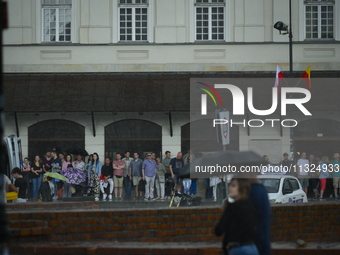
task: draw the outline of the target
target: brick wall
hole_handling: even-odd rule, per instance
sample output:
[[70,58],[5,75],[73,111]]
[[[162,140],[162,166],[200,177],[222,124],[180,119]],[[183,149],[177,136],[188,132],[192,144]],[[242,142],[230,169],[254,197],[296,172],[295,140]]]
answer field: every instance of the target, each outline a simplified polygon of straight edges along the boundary
[[[216,207],[203,208],[199,207],[193,208],[150,209],[138,210],[110,210],[94,209],[90,210],[58,211],[49,212],[45,210],[41,211],[8,211],[11,231],[10,243],[31,243],[44,241],[53,242],[95,241],[144,242],[217,242],[221,240],[213,235],[213,230],[221,215],[220,208]],[[340,202],[339,204],[291,205],[281,205],[272,207],[271,241],[275,242],[284,241],[294,241],[299,238],[313,242],[340,242]]]

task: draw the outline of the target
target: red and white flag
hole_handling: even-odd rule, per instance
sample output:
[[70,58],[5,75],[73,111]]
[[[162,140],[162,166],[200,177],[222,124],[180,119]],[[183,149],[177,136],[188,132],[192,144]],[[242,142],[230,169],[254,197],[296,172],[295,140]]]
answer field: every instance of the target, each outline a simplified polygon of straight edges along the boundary
[[284,77],[281,70],[277,64],[276,76],[275,85],[274,87],[277,87],[277,94],[279,94],[279,85],[281,81]]

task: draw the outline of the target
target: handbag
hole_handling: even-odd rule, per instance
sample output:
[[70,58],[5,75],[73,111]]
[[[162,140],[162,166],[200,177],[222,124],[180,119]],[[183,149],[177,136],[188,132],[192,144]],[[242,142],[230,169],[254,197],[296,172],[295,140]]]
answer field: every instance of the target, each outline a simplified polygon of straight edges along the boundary
[[141,179],[139,182],[138,186],[138,190],[141,191],[145,191],[145,189],[146,181]]
[[163,183],[164,181],[165,183],[165,176],[158,176],[159,182]]

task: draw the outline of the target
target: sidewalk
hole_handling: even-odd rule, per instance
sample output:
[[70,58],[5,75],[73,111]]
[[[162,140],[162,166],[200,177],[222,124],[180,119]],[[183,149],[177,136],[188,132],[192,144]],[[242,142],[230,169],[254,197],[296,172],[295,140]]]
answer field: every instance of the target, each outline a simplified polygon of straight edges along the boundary
[[[222,254],[221,244],[217,243],[213,244],[209,243],[151,243],[129,242],[120,243],[116,242],[82,242],[78,243],[63,243],[33,244],[10,246],[10,254],[81,254],[113,254],[117,255],[122,254],[128,254],[132,255],[136,254],[141,255],[150,255],[154,254],[163,255],[184,255],[195,254],[199,255],[208,254]],[[297,248],[296,243],[272,243],[272,255],[290,254],[305,255],[309,254],[318,255],[323,255],[340,254],[340,243],[308,243],[306,248]]]

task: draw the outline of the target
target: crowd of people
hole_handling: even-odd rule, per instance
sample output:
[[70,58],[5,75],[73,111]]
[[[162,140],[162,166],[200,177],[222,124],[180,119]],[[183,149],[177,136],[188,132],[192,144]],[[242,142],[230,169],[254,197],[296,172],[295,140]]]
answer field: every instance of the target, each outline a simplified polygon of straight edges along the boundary
[[[286,174],[292,175],[298,178],[303,189],[308,196],[310,189],[313,193],[313,200],[324,200],[326,196],[324,196],[326,188],[328,189],[331,196],[334,190],[334,199],[339,201],[339,195],[338,190],[340,187],[340,160],[339,162],[340,154],[335,152],[332,162],[328,156],[315,156],[311,154],[307,157],[306,152],[301,152],[300,157],[295,164],[287,158],[289,157],[288,153],[283,153],[283,160],[279,163],[279,167],[280,166],[286,167],[286,170],[291,170],[287,172],[283,171]],[[268,156],[264,155],[263,158],[268,162]],[[311,187],[312,189],[308,188]]]
[[[85,196],[91,191],[97,202],[101,196],[103,200],[122,200],[123,187],[126,195],[124,199],[128,200],[132,199],[131,193],[135,192],[134,200],[171,200],[171,189],[166,187],[165,182],[168,177],[174,178],[177,190],[194,196],[197,192],[196,185],[197,179],[191,178],[181,179],[178,175],[183,167],[193,160],[194,156],[190,154],[184,162],[181,151],[173,158],[170,151],[166,151],[163,159],[157,158],[155,153],[147,153],[142,159],[136,151],[131,158],[131,152],[117,153],[115,159],[106,156],[103,166],[97,153],[90,154],[86,162],[81,154],[76,155],[76,160],[72,161],[72,156],[54,149],[50,152],[46,152],[45,156],[42,160],[38,155],[30,162],[28,158],[24,158],[20,169],[13,169],[12,174],[16,181],[12,184],[10,180],[6,180],[8,189],[16,191],[20,189],[17,202],[24,202],[30,200],[35,201],[42,200],[42,190],[41,185],[45,182],[49,183],[53,200],[72,196],[76,191],[75,187],[80,184],[82,187],[80,195]],[[311,185],[313,192],[313,199],[323,200],[326,186],[330,189],[334,188],[335,200],[338,200],[338,188],[340,188],[339,153],[334,153],[334,160],[330,161],[327,156],[320,158],[311,154],[308,158],[304,151],[295,164],[289,160],[287,152],[283,154],[283,159],[279,165],[292,170],[286,174],[297,176],[304,190],[308,195],[308,189]],[[215,176],[204,179],[206,187],[205,198],[216,201],[218,184],[223,181],[222,177]],[[45,176],[46,173],[57,173],[67,178],[65,181]],[[332,182],[326,182],[327,178],[333,178]],[[264,159],[268,161],[268,157],[264,155]]]
[[[81,195],[86,197],[91,191],[97,202],[102,195],[102,200],[122,200],[123,188],[124,186],[126,195],[124,199],[128,200],[132,199],[131,193],[134,186],[135,193],[134,200],[171,200],[171,190],[165,186],[165,180],[169,177],[174,178],[176,185],[176,189],[192,195],[196,194],[196,179],[185,178],[181,179],[178,175],[183,167],[191,162],[195,158],[191,154],[184,163],[182,152],[178,152],[175,158],[171,158],[171,151],[166,151],[164,159],[156,158],[156,153],[147,153],[143,160],[138,153],[134,152],[132,158],[130,150],[123,153],[116,153],[115,160],[107,156],[102,164],[97,153],[90,154],[86,163],[83,156],[79,154],[74,162],[72,156],[54,149],[50,152],[46,152],[45,156],[42,160],[37,154],[31,162],[26,156],[21,165],[21,169],[16,168],[11,171],[15,181],[13,185],[8,178],[7,186],[9,190],[18,191],[19,189],[17,202],[36,201],[50,201],[72,196],[76,191],[75,187],[79,184],[82,188]],[[46,186],[42,186],[45,182],[48,183],[51,190],[51,199],[43,199]],[[57,173],[67,178],[67,180],[63,180],[49,177],[47,173]]]

